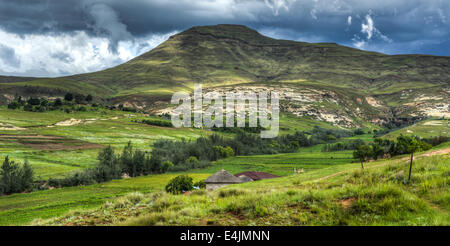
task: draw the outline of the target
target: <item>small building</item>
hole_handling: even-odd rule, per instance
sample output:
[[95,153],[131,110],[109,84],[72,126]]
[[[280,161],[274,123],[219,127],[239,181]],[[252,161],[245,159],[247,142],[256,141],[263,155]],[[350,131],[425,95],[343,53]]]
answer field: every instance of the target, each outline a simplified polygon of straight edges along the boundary
[[209,190],[214,190],[218,188],[232,184],[243,183],[243,181],[239,178],[228,172],[222,169],[222,170],[216,173],[209,177],[204,181],[206,185],[206,189]]
[[275,178],[279,177],[279,176],[264,172],[248,171],[240,173],[236,174],[235,175],[235,176],[246,180],[251,179],[248,181],[255,181],[265,179]]

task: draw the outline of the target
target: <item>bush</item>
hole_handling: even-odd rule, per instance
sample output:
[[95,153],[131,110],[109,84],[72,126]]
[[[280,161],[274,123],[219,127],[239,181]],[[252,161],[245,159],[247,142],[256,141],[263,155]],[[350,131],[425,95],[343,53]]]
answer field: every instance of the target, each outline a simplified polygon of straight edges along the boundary
[[226,147],[218,146],[214,146],[213,148],[216,153],[222,158],[226,158],[229,157],[234,156],[234,151],[231,147],[227,146]]
[[166,192],[174,194],[180,194],[193,189],[193,182],[192,178],[186,175],[181,175],[174,178],[167,184],[165,188]]
[[[172,125],[171,121],[162,120],[150,119],[145,119],[140,121],[140,123],[146,124],[148,125],[152,125],[166,127],[172,127]],[[137,120],[136,122],[138,122]]]
[[66,93],[64,97],[65,102],[66,101],[70,101],[69,102],[73,100],[74,98],[73,94],[71,93]]
[[16,109],[20,106],[18,102],[14,101],[10,102],[12,103],[9,103],[7,107],[9,108],[7,109]]
[[173,163],[169,161],[165,161],[164,163],[163,161],[161,168],[161,172],[164,173],[174,166],[174,164]]
[[198,187],[200,189],[204,189],[206,188],[206,184],[205,182],[201,180],[202,181],[199,181],[193,184],[194,187]]

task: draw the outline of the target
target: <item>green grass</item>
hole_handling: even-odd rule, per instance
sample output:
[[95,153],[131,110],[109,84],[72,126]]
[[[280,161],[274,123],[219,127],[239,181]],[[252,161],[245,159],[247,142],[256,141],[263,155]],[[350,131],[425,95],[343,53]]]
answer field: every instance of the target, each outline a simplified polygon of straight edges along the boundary
[[410,126],[406,127],[389,133],[383,136],[384,138],[393,139],[397,138],[400,134],[407,135],[416,135],[424,138],[440,136],[450,136],[450,119],[431,119],[429,120],[422,121]]
[[[161,175],[153,175],[137,178],[118,180],[102,184],[79,187],[74,187],[43,191],[38,191],[27,194],[16,194],[5,197],[0,197],[0,225],[15,224],[20,224],[28,222],[36,218],[46,218],[59,215],[74,209],[80,209],[95,208],[109,199],[133,191],[148,192],[161,190],[169,180],[177,174],[172,173]],[[221,160],[206,169],[202,169],[190,170],[182,173],[191,175],[196,179],[201,178],[205,178],[215,172],[224,168],[232,173],[236,173],[249,170],[270,172],[279,175],[290,175],[293,171],[294,166],[298,169],[303,168],[308,175],[310,172],[324,168],[337,167],[332,170],[339,170],[340,166],[353,166],[353,164],[338,165],[344,163],[348,163],[352,160],[350,152],[330,152],[323,156],[320,152],[320,146],[313,147],[304,149],[298,153],[271,155],[236,157]]]
[[410,184],[405,182],[408,168],[408,160],[402,157],[368,163],[364,171],[356,166],[342,165],[320,169],[303,174],[291,175],[286,177],[228,186],[211,192],[205,191],[195,191],[188,195],[173,195],[158,192],[149,194],[134,193],[105,204],[100,208],[86,212],[80,211],[46,221],[38,220],[34,224],[53,225],[180,225],[404,225],[450,225],[450,204],[449,189],[450,155],[441,156],[419,156],[414,163],[413,177]]
[[[111,145],[115,149],[120,150],[130,141],[138,149],[150,151],[152,142],[161,139],[168,139],[179,140],[183,138],[188,139],[195,139],[201,136],[212,134],[211,131],[201,129],[183,128],[161,127],[133,122],[137,120],[157,118],[136,113],[106,110],[66,113],[59,111],[45,112],[41,113],[18,110],[10,110],[0,106],[0,123],[21,127],[21,130],[0,130],[0,134],[15,135],[38,135],[55,136],[78,140],[103,146]],[[41,150],[24,145],[22,140],[4,138],[0,137],[0,159],[8,155],[14,160],[20,162],[27,158],[35,169],[36,176],[40,179],[56,178],[68,175],[75,171],[94,166],[97,161],[97,154],[101,147],[97,149],[62,150]],[[280,134],[285,134],[312,129],[316,125],[328,128],[336,128],[328,123],[318,122],[306,117],[297,117],[290,114],[281,114],[280,125]],[[71,118],[84,121],[78,124],[69,126],[59,126],[54,124]],[[273,171],[279,173],[278,169]],[[223,134],[229,136],[232,134]],[[43,144],[47,143],[43,140]]]
[[[60,111],[55,111],[40,113],[5,109],[3,106],[0,110],[0,123],[9,124],[23,128],[19,130],[0,130],[0,134],[15,135],[40,135],[55,136],[78,140],[103,146],[111,145],[118,150],[131,141],[136,148],[149,151],[153,142],[160,139],[194,139],[204,135],[210,134],[210,132],[199,129],[158,127],[132,122],[136,118],[144,118],[142,114],[108,110],[81,112],[76,112],[68,114]],[[101,147],[97,149],[62,150],[41,150],[24,145],[22,140],[4,138],[0,137],[0,159],[8,155],[14,160],[20,162],[27,158],[35,169],[37,177],[41,179],[65,176],[75,171],[94,166],[97,161],[97,154]],[[84,121],[79,124],[68,126],[58,126],[53,124],[73,118],[79,120],[96,119],[92,121]],[[44,138],[42,144],[46,143]],[[53,140],[48,142],[57,142]]]
[[[64,214],[72,210],[87,209],[95,208],[102,204],[107,200],[130,192],[137,191],[145,193],[162,190],[169,180],[178,174],[171,173],[171,174],[152,175],[130,179],[115,180],[106,183],[87,186],[73,187],[33,192],[24,194],[16,194],[0,197],[0,225],[20,225],[28,223],[33,220],[39,218],[48,218]],[[210,174],[193,174],[192,177],[196,180],[205,179]]]
[[[320,152],[321,146],[315,146],[313,147],[305,148],[297,153],[287,153],[270,155],[238,156],[225,159],[219,160],[206,170],[211,173],[224,169],[233,173],[237,173],[247,171],[265,171],[280,176],[289,175],[293,173],[294,168],[298,170],[303,169],[307,172],[341,164],[351,164],[352,161],[355,161],[352,156],[352,151],[326,152]],[[190,172],[197,172],[195,169]],[[199,170],[198,172],[203,172],[204,170]]]

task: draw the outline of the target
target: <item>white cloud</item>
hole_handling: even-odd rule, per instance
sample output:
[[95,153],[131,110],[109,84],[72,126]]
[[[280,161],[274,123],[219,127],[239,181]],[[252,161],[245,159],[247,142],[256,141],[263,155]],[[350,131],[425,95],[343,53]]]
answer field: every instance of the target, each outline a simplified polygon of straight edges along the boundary
[[272,10],[274,15],[277,16],[279,13],[280,9],[284,9],[285,11],[289,11],[289,9],[292,4],[293,3],[297,1],[295,0],[265,0],[265,4]]
[[10,59],[6,62],[0,58],[0,74],[4,75],[31,76],[59,76],[97,71],[117,65],[127,61],[155,47],[166,40],[170,36],[176,32],[162,35],[150,35],[144,38],[135,39],[130,41],[118,41],[115,53],[110,50],[111,43],[110,39],[101,37],[92,37],[81,31],[66,34],[56,35],[18,35],[9,33],[0,29],[0,47],[7,47],[1,55],[3,58],[12,57],[21,62],[16,62],[12,63]]
[[[375,38],[378,38],[386,42],[391,43],[392,41],[391,39],[382,33],[375,27],[375,23],[370,13],[365,16],[365,18],[361,24],[361,33],[365,34],[365,38],[362,38],[357,35],[355,35],[353,39],[352,37],[353,45],[355,47],[361,49],[365,48],[369,43],[369,42]],[[351,23],[351,18],[350,21]]]
[[352,23],[352,16],[348,16],[347,19],[347,24],[349,27]]
[[362,23],[361,28],[361,32],[367,34],[367,39],[371,40],[370,39],[372,38],[374,30],[376,30],[374,26],[374,24],[373,20],[369,14],[365,16],[366,22],[367,23]]

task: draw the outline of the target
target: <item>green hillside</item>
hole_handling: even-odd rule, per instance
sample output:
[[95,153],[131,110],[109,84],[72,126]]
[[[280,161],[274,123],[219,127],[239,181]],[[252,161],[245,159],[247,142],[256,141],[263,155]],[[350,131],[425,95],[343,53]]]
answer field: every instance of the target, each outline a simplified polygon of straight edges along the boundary
[[[182,195],[173,195],[162,192],[154,192],[150,194],[132,193],[106,203],[99,208],[87,211],[76,211],[63,216],[47,220],[36,220],[32,224],[45,225],[135,225],[143,226],[156,225],[258,225],[262,226],[271,225],[420,225],[449,225],[450,221],[449,213],[448,178],[449,166],[448,145],[441,146],[442,154],[435,150],[416,157],[413,181],[409,184],[405,183],[408,166],[408,158],[398,158],[391,160],[383,160],[370,163],[363,172],[356,164],[335,165],[281,178],[270,179],[229,186],[212,192],[201,190]],[[199,177],[196,173],[193,177],[197,179]]]
[[[300,116],[311,116],[313,120],[325,121],[344,127],[370,127],[397,120],[406,121],[410,118],[441,117],[450,117],[450,107],[447,100],[450,96],[450,57],[443,57],[423,55],[397,55],[393,56],[360,50],[330,43],[309,43],[275,39],[263,36],[254,30],[238,25],[217,25],[194,27],[173,36],[157,47],[121,65],[102,71],[58,78],[36,78],[0,77],[0,103],[6,104],[15,96],[61,96],[68,92],[85,95],[89,92],[105,103],[112,104],[122,103],[153,112],[166,108],[171,95],[177,91],[191,91],[194,83],[202,83],[204,88],[228,90],[239,88],[249,90],[260,87],[283,94],[291,91],[298,94],[283,99],[282,110]],[[307,101],[300,98],[296,103],[295,97],[300,97],[305,94],[310,95]]]

